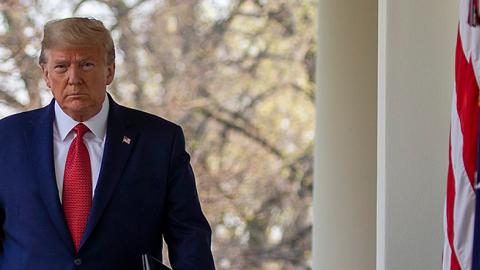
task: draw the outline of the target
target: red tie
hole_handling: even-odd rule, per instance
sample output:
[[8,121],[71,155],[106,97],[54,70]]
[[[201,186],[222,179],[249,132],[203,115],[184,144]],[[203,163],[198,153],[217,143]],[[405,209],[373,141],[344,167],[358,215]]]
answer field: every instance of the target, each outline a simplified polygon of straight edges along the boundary
[[62,200],[64,213],[69,230],[75,246],[76,251],[78,251],[83,233],[85,229],[92,202],[92,180],[90,159],[88,151],[83,141],[83,135],[90,130],[84,124],[80,123],[73,128],[77,135],[73,140],[70,146],[66,160],[64,178]]

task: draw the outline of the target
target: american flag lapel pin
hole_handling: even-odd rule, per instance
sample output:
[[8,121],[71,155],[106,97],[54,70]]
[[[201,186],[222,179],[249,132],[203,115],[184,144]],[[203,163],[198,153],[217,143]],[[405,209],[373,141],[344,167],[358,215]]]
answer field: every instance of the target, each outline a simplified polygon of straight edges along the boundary
[[123,143],[130,144],[131,143],[131,139],[129,137],[125,136],[123,136],[122,144]]

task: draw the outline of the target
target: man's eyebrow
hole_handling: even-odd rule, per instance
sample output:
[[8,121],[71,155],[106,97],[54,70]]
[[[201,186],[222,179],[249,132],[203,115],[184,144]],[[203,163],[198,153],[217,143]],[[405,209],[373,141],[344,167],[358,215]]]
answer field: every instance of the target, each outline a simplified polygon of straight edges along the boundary
[[[82,57],[77,60],[73,61],[75,63],[81,63],[87,61],[94,61],[93,58],[94,57],[88,56],[84,56],[86,57]],[[61,58],[59,59],[53,59],[53,63],[58,64],[64,64],[72,62],[70,61],[72,60]]]
[[93,61],[93,57],[89,56],[84,56],[86,57],[79,58],[78,62]]
[[56,64],[62,64],[67,63],[70,61],[66,59],[55,59],[52,61]]

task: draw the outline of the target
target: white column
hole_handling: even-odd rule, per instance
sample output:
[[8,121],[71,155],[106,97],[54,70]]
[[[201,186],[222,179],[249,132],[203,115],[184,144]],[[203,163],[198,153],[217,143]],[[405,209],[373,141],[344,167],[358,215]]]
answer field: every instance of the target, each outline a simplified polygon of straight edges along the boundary
[[442,216],[448,156],[448,142],[450,102],[454,79],[454,48],[456,37],[458,1],[434,0],[380,0],[379,4],[378,107],[378,166],[377,261],[377,270],[420,270],[441,268],[442,236]]
[[373,0],[341,1],[331,0],[319,0],[317,60],[317,96],[315,162],[313,250],[313,270],[371,270],[375,268],[376,163],[376,144],[377,44],[377,1]]

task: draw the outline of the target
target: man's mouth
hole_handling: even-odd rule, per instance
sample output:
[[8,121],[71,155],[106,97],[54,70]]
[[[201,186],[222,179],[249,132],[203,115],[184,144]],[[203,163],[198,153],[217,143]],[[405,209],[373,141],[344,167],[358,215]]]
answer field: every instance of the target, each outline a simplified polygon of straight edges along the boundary
[[84,93],[73,93],[66,96],[69,97],[82,97],[88,95]]

